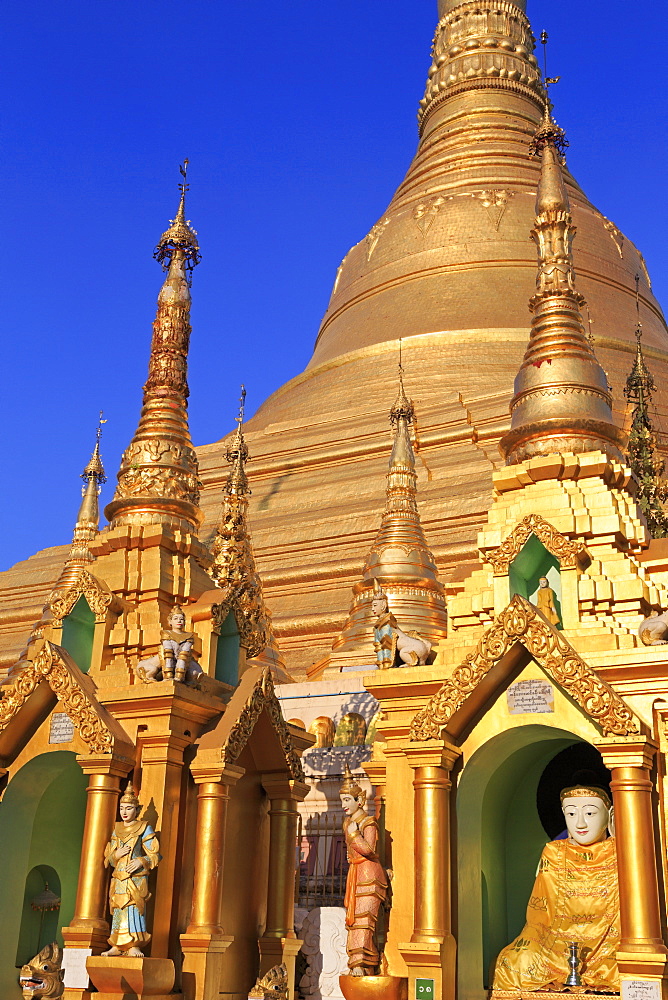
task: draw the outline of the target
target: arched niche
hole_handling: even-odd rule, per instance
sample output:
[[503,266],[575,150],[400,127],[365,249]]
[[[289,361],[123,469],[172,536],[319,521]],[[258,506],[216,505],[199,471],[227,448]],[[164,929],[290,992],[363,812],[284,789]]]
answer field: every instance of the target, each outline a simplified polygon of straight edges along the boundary
[[62,621],[62,636],[60,643],[71,655],[82,672],[87,673],[90,669],[93,647],[95,627],[95,615],[91,610],[83,594],[79,598],[69,614]]
[[458,1000],[483,1000],[490,985],[494,961],[501,949],[520,933],[525,921],[526,910],[542,849],[551,837],[542,825],[537,805],[538,786],[547,765],[566,748],[579,744],[592,753],[594,749],[578,736],[567,731],[543,725],[524,725],[499,734],[488,741],[473,754],[463,770],[457,789]]
[[509,586],[511,599],[516,593],[536,604],[536,597],[539,587],[540,577],[546,577],[555,597],[555,604],[559,619],[563,621],[561,602],[562,595],[560,565],[558,560],[543,544],[535,534],[531,534],[509,568]]
[[358,713],[351,712],[344,715],[339,722],[336,728],[336,732],[333,744],[335,746],[357,746],[364,745],[367,731],[367,726],[364,717]]
[[220,629],[217,637],[214,675],[216,679],[236,687],[239,680],[240,634],[234,613],[231,609]]
[[87,781],[76,761],[75,754],[69,751],[55,751],[38,755],[27,762],[11,779],[0,803],[0,843],[5,861],[0,898],[0,938],[3,954],[11,959],[0,964],[0,996],[9,998],[20,997],[13,959],[18,956],[19,940],[28,875],[31,870],[43,866],[56,872],[60,880],[61,907],[58,912],[56,941],[63,944],[59,929],[69,923],[73,915],[78,878],[85,811]]
[[36,909],[35,899],[48,888],[58,898],[61,894],[61,882],[57,871],[49,865],[40,864],[33,867],[26,876],[20,927],[19,931],[15,965],[18,968],[30,961],[43,948],[56,940],[59,927],[59,906],[54,909]]

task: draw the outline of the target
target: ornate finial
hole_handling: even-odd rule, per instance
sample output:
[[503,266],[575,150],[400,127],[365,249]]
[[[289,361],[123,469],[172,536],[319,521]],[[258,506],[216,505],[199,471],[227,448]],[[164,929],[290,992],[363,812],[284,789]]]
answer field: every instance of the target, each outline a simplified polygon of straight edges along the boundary
[[411,423],[414,419],[415,413],[413,401],[408,399],[405,392],[403,380],[404,371],[402,363],[402,342],[400,337],[399,342],[399,359],[398,368],[399,390],[397,398],[390,412],[390,421],[394,427],[402,417],[407,423]]
[[350,769],[348,762],[344,762],[344,779],[340,787],[339,795],[350,795],[356,799],[362,796],[366,799],[366,794],[362,788],[357,782]]
[[564,153],[569,144],[564,130],[555,123],[552,112],[554,105],[550,98],[549,90],[550,86],[559,82],[560,77],[547,77],[547,47],[548,35],[546,31],[542,31],[540,38],[543,49],[543,59],[544,71],[543,75],[546,92],[545,106],[542,120],[538,129],[535,133],[529,148],[530,155],[535,156],[540,155],[546,145],[551,144],[557,151],[562,162],[564,162]]
[[182,251],[185,267],[188,272],[192,272],[193,268],[200,262],[201,256],[196,231],[185,217],[185,197],[189,187],[186,181],[189,160],[185,158],[184,163],[179,169],[184,181],[178,185],[180,192],[180,201],[176,216],[171,222],[170,226],[162,235],[154,252],[155,259],[162,264],[163,270],[167,271],[176,251]]
[[540,150],[541,162],[536,201],[536,216],[531,236],[536,244],[538,263],[535,293],[529,303],[533,316],[529,341],[523,362],[516,378],[511,406],[511,430],[500,440],[500,447],[510,465],[538,455],[571,452],[601,451],[618,462],[622,457],[619,447],[622,435],[613,422],[610,393],[605,373],[599,364],[585,332],[582,313],[585,298],[577,289],[572,249],[575,233],[559,150],[559,129],[553,122],[547,106],[543,125],[536,134],[536,148]]
[[243,426],[246,392],[245,387],[242,383],[238,415],[235,419],[237,423],[237,429],[233,440],[226,450],[226,460],[233,465],[226,483],[226,492],[238,495],[249,495],[251,491],[248,484],[248,480],[245,470],[245,463],[249,458],[249,452],[243,434]]
[[[184,217],[184,202],[187,186],[184,182],[181,187],[181,202],[174,224],[162,237],[155,253],[156,258],[168,266],[168,273],[159,292],[150,353],[148,377],[144,386],[143,405],[137,429],[122,458],[115,495],[105,511],[112,527],[128,524],[161,523],[190,530],[197,529],[202,519],[199,503],[200,487],[197,457],[193,448],[188,425],[187,400],[189,393],[187,381],[187,362],[191,331],[190,318],[191,296],[188,272],[199,260],[199,251],[194,231]],[[185,166],[181,170],[185,180]]]
[[103,418],[103,411],[100,411],[97,429],[96,430],[96,443],[90,459],[82,473],[81,478],[85,483],[81,493],[85,494],[86,486],[91,479],[95,479],[99,487],[107,481],[100,454],[100,444],[102,429],[102,425],[108,421]]
[[665,462],[656,454],[656,437],[650,414],[650,408],[656,387],[653,377],[646,365],[642,349],[642,325],[640,320],[639,275],[636,275],[636,353],[631,371],[626,381],[624,395],[633,408],[626,457],[638,486],[638,502],[645,516],[650,533],[656,538],[668,536],[668,518],[663,506],[668,499],[668,483],[664,477]]

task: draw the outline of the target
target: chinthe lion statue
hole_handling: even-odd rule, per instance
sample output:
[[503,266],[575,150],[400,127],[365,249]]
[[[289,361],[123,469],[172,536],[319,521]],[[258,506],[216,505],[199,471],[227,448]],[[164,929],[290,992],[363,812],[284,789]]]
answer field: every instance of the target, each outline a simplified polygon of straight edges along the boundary
[[62,949],[54,943],[46,946],[28,963],[22,966],[19,982],[24,1000],[41,1000],[41,998],[62,998],[64,991],[64,971],[62,967]]

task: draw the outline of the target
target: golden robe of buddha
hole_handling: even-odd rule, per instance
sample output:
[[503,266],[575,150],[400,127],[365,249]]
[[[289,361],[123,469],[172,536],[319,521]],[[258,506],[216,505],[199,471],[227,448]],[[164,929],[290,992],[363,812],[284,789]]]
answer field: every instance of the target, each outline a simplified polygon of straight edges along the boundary
[[546,577],[542,577],[539,581],[539,588],[536,594],[536,607],[552,625],[561,625],[561,620],[556,608],[554,591],[549,587],[549,583]]
[[562,802],[570,838],[549,842],[543,851],[532,893],[527,906],[526,923],[520,935],[498,955],[492,988],[506,991],[562,989],[569,974],[568,956],[570,942],[578,945],[579,971],[583,985],[590,990],[619,991],[619,974],[615,955],[619,944],[619,896],[615,841],[614,837],[605,838],[610,803],[605,792],[595,788],[574,788],[562,792]]

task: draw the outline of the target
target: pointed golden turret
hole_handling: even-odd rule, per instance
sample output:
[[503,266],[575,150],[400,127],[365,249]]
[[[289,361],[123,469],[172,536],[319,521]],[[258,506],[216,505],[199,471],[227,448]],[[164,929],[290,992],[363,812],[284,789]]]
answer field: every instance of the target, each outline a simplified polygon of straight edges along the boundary
[[190,437],[187,415],[187,358],[190,335],[190,271],[201,261],[196,233],[185,218],[186,170],[181,167],[185,182],[180,185],[181,196],[177,215],[160,239],[154,255],[168,273],[158,297],[158,307],[154,324],[148,378],[144,388],[143,406],[137,431],[122,458],[115,495],[105,512],[113,527],[126,523],[137,524],[168,523],[192,530],[200,524],[198,464]]
[[231,467],[224,489],[221,512],[215,536],[211,547],[213,561],[209,571],[219,588],[234,595],[233,602],[240,613],[237,617],[241,643],[246,649],[247,659],[262,660],[262,656],[269,647],[268,664],[282,667],[272,631],[270,614],[264,603],[261,580],[257,572],[247,519],[248,499],[250,492],[245,466],[249,454],[243,434],[243,424],[246,389],[242,386],[237,428],[234,438],[226,453],[226,458]]
[[542,122],[534,137],[530,152],[541,157],[541,170],[536,202],[536,220],[531,235],[537,246],[538,267],[536,292],[529,302],[533,315],[529,343],[515,383],[511,407],[511,429],[499,443],[509,465],[533,456],[561,452],[601,451],[621,461],[620,443],[622,436],[612,421],[611,398],[605,374],[598,362],[584,330],[581,311],[585,298],[576,290],[572,251],[575,232],[562,170],[562,155],[566,142],[563,130],[553,122],[548,101]]
[[434,643],[446,634],[447,622],[443,587],[438,578],[435,562],[424,535],[417,506],[417,477],[410,430],[415,418],[414,404],[406,395],[403,382],[403,370],[399,364],[399,394],[390,412],[390,421],[394,429],[394,441],[387,475],[386,502],[379,529],[371,549],[366,558],[361,581],[353,587],[353,597],[348,619],[341,634],[331,648],[336,651],[350,649],[368,641],[369,630],[374,622],[371,607],[375,581],[380,581],[387,595],[390,609],[404,630],[414,629]]
[[107,482],[100,454],[100,443],[102,419],[101,413],[97,430],[96,443],[90,459],[81,475],[84,485],[82,491],[82,500],[77,517],[70,552],[59,578],[54,587],[49,598],[49,603],[58,594],[65,593],[75,584],[81,572],[87,569],[94,560],[89,548],[89,543],[95,539],[99,531],[99,510],[98,499],[102,484]]

